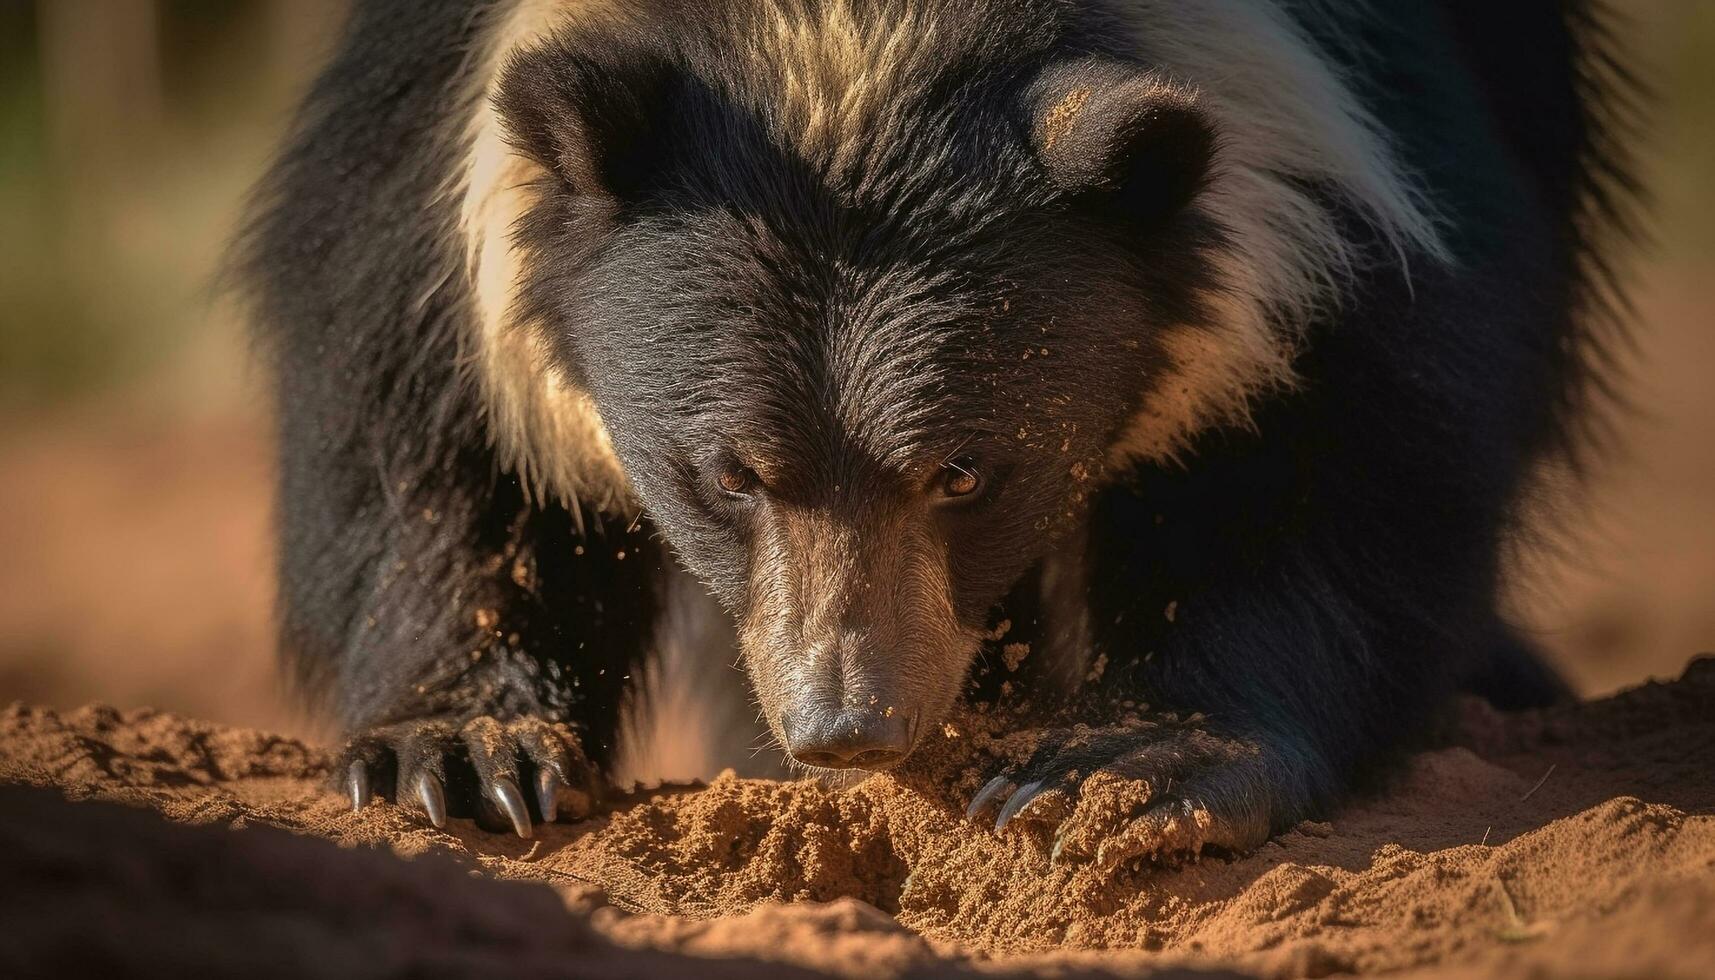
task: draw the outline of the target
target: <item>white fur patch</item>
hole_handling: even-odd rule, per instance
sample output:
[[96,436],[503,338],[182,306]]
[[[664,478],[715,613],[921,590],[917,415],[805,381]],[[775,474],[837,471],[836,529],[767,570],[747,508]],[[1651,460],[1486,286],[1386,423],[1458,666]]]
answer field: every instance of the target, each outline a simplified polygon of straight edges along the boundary
[[1198,89],[1200,105],[1212,120],[1220,145],[1217,169],[1200,203],[1228,231],[1232,245],[1216,262],[1225,289],[1209,299],[1217,314],[1210,329],[1181,329],[1168,339],[1169,376],[1155,385],[1113,450],[1114,459],[1176,460],[1196,433],[1221,423],[1245,424],[1253,397],[1293,384],[1292,361],[1303,331],[1315,314],[1338,304],[1354,270],[1367,260],[1339,229],[1331,209],[1304,189],[1308,184],[1332,188],[1369,220],[1400,256],[1417,249],[1438,261],[1448,260],[1433,214],[1394,155],[1380,125],[1364,110],[1351,90],[1286,13],[1266,0],[1116,0],[1131,22],[1139,57]]
[[469,272],[478,316],[470,354],[487,409],[490,435],[503,463],[537,495],[558,497],[577,514],[579,501],[607,513],[635,510],[629,483],[591,398],[554,368],[534,326],[513,315],[516,289],[524,270],[512,242],[513,229],[532,203],[533,188],[543,175],[538,165],[510,149],[492,103],[493,88],[508,57],[515,51],[607,6],[605,0],[519,0],[487,37],[486,49],[477,53],[475,108],[468,128],[469,157],[458,187]]

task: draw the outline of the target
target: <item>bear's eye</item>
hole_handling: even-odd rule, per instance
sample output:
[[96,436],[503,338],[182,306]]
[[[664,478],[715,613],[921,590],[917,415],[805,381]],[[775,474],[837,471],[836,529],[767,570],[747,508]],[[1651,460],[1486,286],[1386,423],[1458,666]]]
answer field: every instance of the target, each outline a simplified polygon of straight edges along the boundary
[[739,464],[730,464],[720,474],[717,481],[721,489],[726,493],[739,496],[749,495],[759,486],[760,480],[751,468]]
[[943,464],[937,486],[939,493],[945,498],[951,499],[969,497],[980,489],[983,481],[976,467],[975,461],[969,457],[960,456]]

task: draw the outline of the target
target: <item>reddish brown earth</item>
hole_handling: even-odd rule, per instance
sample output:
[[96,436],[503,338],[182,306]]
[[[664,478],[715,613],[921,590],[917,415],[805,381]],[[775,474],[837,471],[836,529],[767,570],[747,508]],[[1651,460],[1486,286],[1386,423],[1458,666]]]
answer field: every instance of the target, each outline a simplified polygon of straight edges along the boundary
[[637,793],[594,821],[542,828],[534,842],[487,833],[457,818],[445,833],[419,825],[410,812],[379,802],[356,814],[323,790],[325,753],[294,739],[143,710],[10,708],[0,715],[0,782],[0,805],[0,975],[102,967],[272,976],[502,973],[509,976],[744,975],[760,964],[857,977],[955,972],[1140,975],[1182,969],[1271,977],[1388,972],[1415,976],[1715,976],[1715,659],[1702,659],[1673,684],[1652,684],[1600,702],[1505,717],[1475,702],[1464,706],[1450,746],[1413,757],[1387,789],[1236,860],[1213,858],[1176,870],[1053,866],[1039,832],[993,833],[963,821],[959,809],[978,777],[955,761],[986,745],[958,745],[909,774],[874,777],[849,789],[722,777],[706,787]]

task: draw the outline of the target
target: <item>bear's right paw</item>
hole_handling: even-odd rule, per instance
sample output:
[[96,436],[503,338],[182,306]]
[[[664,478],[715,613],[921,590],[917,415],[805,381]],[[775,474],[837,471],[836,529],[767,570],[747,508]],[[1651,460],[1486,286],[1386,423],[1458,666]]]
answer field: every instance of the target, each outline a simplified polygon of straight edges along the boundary
[[[490,830],[512,829],[520,838],[532,837],[532,818],[553,821],[563,816],[575,819],[590,815],[597,800],[600,782],[570,727],[528,716],[504,721],[480,715],[462,722],[433,718],[373,727],[349,739],[333,770],[356,811],[377,795],[402,803],[409,798],[438,829],[447,826],[449,791],[455,810],[473,811],[479,825]],[[534,792],[529,800],[519,787],[528,785]]]

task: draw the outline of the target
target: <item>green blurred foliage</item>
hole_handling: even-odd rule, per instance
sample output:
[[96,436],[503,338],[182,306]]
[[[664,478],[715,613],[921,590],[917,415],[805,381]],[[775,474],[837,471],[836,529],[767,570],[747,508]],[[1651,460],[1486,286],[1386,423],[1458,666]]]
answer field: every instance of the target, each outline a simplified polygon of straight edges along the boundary
[[1660,229],[1661,258],[1705,262],[1715,258],[1715,3],[1708,0],[1650,0],[1638,14],[1638,50],[1659,98],[1658,111],[1644,155],[1654,166],[1655,222]]
[[[189,399],[229,391],[239,356],[207,356],[209,347],[239,353],[243,346],[230,303],[221,303],[216,277],[247,191],[279,137],[323,39],[336,19],[337,4],[314,0],[6,0],[0,3],[0,209],[6,231],[0,245],[0,411],[31,411],[81,400],[164,372],[181,374]],[[125,18],[108,19],[122,10],[149,29],[129,34]]]

